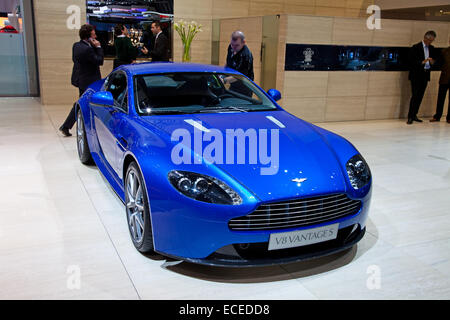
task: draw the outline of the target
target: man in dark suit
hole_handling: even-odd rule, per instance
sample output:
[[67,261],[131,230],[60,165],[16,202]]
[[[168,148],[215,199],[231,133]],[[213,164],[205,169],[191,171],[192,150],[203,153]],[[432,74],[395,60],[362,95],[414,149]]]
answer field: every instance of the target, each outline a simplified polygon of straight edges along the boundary
[[[442,50],[441,55],[439,59],[439,64],[441,67],[441,73],[439,81],[439,85],[438,98],[437,103],[436,112],[430,122],[439,122],[443,114],[443,110],[446,97],[447,93],[450,89],[450,46]],[[449,101],[446,119],[447,123],[450,123],[450,101]],[[450,38],[449,41],[450,44]]]
[[435,49],[431,44],[436,37],[436,33],[433,31],[429,31],[425,33],[423,41],[416,44],[410,49],[409,56],[409,79],[411,82],[412,96],[410,102],[407,124],[412,125],[413,121],[422,122],[417,116],[427,85],[430,80],[430,69],[435,62],[437,53]]
[[151,30],[153,34],[155,37],[153,50],[150,53],[151,59],[152,57],[152,62],[163,61],[169,61],[169,41],[162,31],[160,23],[156,21],[151,24]]
[[[88,24],[84,24],[80,29],[79,34],[81,40],[73,44],[72,57],[73,63],[74,63],[71,80],[72,85],[79,88],[79,96],[81,96],[90,84],[101,79],[100,66],[103,65],[104,58],[104,54],[99,41],[96,40],[96,35],[94,27]],[[68,130],[72,128],[76,121],[75,107],[74,105],[63,125],[59,129],[64,136],[72,136]]]

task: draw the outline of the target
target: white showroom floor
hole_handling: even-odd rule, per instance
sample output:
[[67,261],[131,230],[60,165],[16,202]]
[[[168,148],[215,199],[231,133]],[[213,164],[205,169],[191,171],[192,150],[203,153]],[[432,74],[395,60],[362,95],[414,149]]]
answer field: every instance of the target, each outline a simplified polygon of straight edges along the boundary
[[281,266],[244,269],[215,268],[182,263],[171,266],[160,256],[143,256],[136,251],[129,237],[123,205],[106,183],[95,167],[84,166],[78,161],[75,138],[62,138],[57,129],[64,119],[71,106],[42,106],[33,98],[2,98],[0,105],[0,299],[278,299],[450,299],[450,124],[443,122],[432,124],[428,122],[407,126],[404,120],[393,120],[329,123],[319,124],[349,139],[362,153],[370,165],[374,179],[373,197],[366,235],[354,249],[324,258]]

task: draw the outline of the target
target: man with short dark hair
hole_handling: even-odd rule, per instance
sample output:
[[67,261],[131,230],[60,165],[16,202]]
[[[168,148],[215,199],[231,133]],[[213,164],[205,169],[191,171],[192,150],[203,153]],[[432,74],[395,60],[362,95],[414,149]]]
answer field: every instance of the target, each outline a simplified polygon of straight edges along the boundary
[[[104,54],[99,41],[96,40],[96,35],[94,27],[88,24],[86,24],[80,27],[79,33],[80,41],[73,44],[72,59],[74,64],[72,72],[71,82],[74,86],[79,88],[79,96],[81,96],[90,84],[101,79],[100,66],[103,65],[104,58]],[[74,105],[64,123],[59,129],[64,136],[71,136],[69,129],[71,129],[76,122],[75,105]]]
[[235,70],[247,76],[252,80],[254,80],[253,61],[253,57],[251,52],[246,44],[244,32],[240,31],[236,31],[232,33],[231,38],[230,44],[228,47],[227,57],[226,62],[226,66]]
[[409,80],[411,81],[412,97],[411,97],[407,123],[409,125],[413,123],[413,121],[422,122],[417,116],[427,85],[430,80],[430,71],[432,66],[435,62],[437,53],[435,49],[431,44],[436,37],[436,33],[433,31],[429,31],[425,33],[423,41],[416,44],[410,49],[409,56]]
[[162,31],[160,23],[157,21],[151,23],[151,31],[155,37],[153,50],[149,53],[152,59],[152,62],[165,61],[169,61],[169,42],[167,38]]
[[121,24],[117,24],[114,28],[114,32],[115,38],[114,45],[116,53],[116,57],[113,62],[113,70],[122,65],[134,63],[138,55],[140,50],[141,50],[143,54],[149,53],[145,46],[140,49],[132,44],[132,42],[129,36],[128,30],[125,25]]
[[[439,81],[439,87],[437,104],[436,108],[436,112],[430,122],[439,122],[443,114],[443,110],[446,97],[447,93],[450,89],[450,46],[442,50],[441,55],[439,60],[441,68],[441,73]],[[450,123],[450,96],[449,101],[446,119],[447,123]],[[450,44],[450,38],[449,41]]]
[[[228,49],[226,61],[226,66],[235,70],[245,75],[252,80],[254,80],[253,59],[252,54],[250,50],[247,46],[245,40],[245,34],[241,31],[234,31],[231,36],[231,40]],[[240,81],[235,83],[231,83],[230,89],[241,93],[245,95],[251,95],[251,90],[244,86]],[[234,78],[233,77],[225,78],[225,82],[232,82]]]

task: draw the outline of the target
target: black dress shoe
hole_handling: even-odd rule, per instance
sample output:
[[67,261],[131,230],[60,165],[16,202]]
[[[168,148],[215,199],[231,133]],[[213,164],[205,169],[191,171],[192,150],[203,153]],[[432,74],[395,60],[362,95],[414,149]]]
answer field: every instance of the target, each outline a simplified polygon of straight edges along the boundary
[[447,122],[448,123],[450,124],[450,119],[448,119]]
[[430,122],[438,122],[441,120],[439,119],[434,118],[430,119]]
[[72,134],[68,131],[70,130],[64,127],[62,125],[59,129],[59,130],[63,135],[67,137],[72,136]]
[[423,120],[422,120],[417,117],[413,118],[413,121],[419,122],[423,122]]
[[409,118],[411,119],[408,119],[407,124],[409,125],[413,124],[413,119]]

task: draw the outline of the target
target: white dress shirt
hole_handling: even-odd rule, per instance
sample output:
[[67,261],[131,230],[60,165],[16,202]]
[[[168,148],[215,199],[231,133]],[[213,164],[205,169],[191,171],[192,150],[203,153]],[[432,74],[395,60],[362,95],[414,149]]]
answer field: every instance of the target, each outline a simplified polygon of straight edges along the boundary
[[[424,50],[425,59],[428,59],[429,57],[429,47],[425,45],[426,44],[422,41],[423,46]],[[431,67],[430,63],[428,60],[424,66],[424,69],[427,70],[429,70]]]
[[155,39],[155,44],[158,37],[162,32],[161,30],[156,36]]

